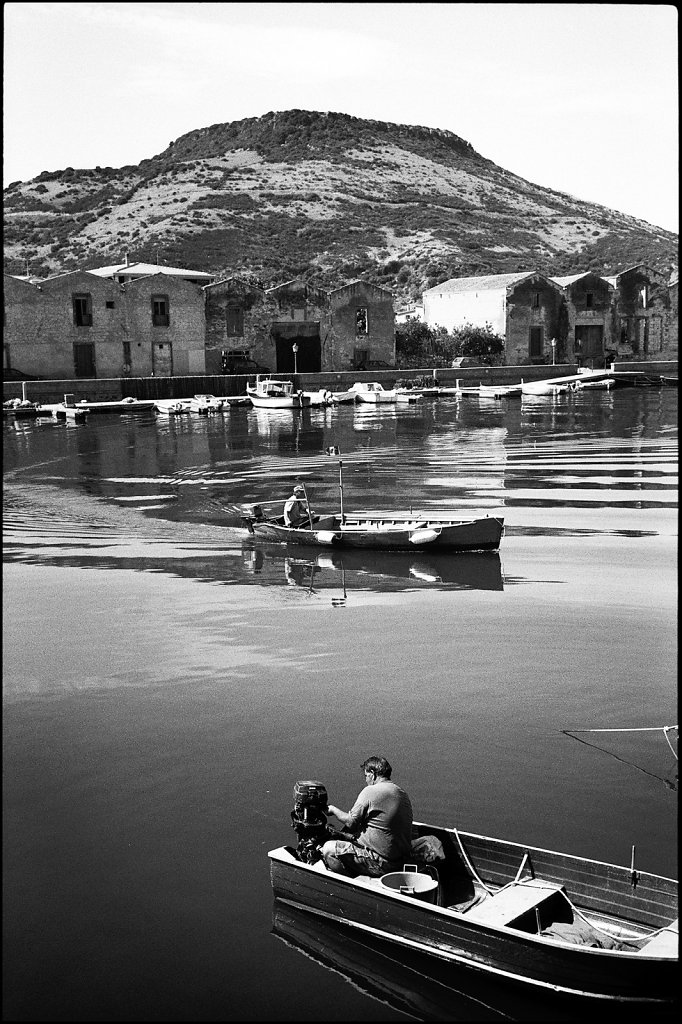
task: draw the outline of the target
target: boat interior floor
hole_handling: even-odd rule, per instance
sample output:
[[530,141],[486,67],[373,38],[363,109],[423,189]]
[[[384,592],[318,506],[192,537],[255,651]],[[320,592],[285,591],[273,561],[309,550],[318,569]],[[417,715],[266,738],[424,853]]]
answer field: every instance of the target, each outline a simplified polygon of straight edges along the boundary
[[[443,887],[439,886],[437,906],[465,916],[479,924],[500,925],[535,934],[539,937],[570,944],[603,949],[618,949],[659,954],[659,950],[653,946],[661,946],[660,955],[671,955],[672,949],[676,951],[679,938],[677,921],[650,940],[644,930],[639,934],[621,930],[615,922],[595,921],[594,925],[574,911],[563,886],[536,878],[525,877],[503,886],[487,887],[469,877],[461,876],[458,880],[461,884],[447,887],[447,903],[442,903]],[[353,882],[372,889],[385,890],[381,877],[359,875],[352,878]],[[324,874],[336,874],[321,859],[312,866],[314,870]]]

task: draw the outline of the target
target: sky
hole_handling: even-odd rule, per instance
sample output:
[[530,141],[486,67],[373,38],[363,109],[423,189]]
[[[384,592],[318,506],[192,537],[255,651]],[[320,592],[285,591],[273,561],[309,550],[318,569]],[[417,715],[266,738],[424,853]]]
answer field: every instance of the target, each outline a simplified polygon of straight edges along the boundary
[[678,75],[677,8],[671,5],[617,4],[297,3],[5,3],[4,8],[4,185],[58,169],[135,164],[164,150],[170,142],[195,129],[291,109],[343,112],[361,118],[450,130],[468,142],[483,156],[531,182],[629,214],[671,231],[679,230],[678,175]]

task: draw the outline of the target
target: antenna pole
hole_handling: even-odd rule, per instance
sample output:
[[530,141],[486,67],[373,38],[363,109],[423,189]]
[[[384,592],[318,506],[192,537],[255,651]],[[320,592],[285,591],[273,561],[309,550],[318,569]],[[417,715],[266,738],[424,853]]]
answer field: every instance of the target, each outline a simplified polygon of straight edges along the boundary
[[340,499],[340,503],[341,525],[344,526],[343,496],[343,484],[342,465],[342,461],[343,460],[339,459],[339,483]]

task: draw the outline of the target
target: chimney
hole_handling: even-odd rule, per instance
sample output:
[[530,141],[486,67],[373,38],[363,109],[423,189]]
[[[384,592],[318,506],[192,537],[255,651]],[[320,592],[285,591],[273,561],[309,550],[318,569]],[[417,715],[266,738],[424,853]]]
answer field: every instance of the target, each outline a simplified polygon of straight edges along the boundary
[[126,253],[125,256],[125,266],[127,267],[129,264],[129,260],[128,253]]

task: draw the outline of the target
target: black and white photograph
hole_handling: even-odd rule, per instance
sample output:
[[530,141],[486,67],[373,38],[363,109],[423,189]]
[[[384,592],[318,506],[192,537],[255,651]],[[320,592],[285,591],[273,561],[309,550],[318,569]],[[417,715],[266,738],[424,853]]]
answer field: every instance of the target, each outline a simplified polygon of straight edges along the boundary
[[575,3],[8,3],[3,6],[3,1021],[522,1021],[669,1022],[678,1016],[678,420],[679,151],[678,12],[676,5]]

